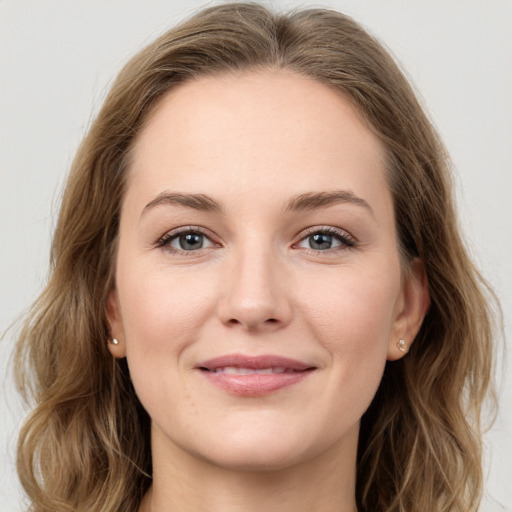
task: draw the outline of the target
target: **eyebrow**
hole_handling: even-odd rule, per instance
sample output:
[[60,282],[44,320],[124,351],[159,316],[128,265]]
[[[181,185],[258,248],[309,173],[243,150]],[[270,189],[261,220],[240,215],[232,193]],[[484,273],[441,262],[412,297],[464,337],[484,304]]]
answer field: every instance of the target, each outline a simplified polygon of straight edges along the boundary
[[[373,211],[368,202],[349,191],[341,190],[342,191],[322,192],[313,192],[301,194],[290,199],[285,208],[284,212],[312,210],[337,204],[351,204],[365,208],[373,215]],[[163,204],[184,206],[196,210],[223,213],[222,205],[206,194],[195,194],[163,192],[145,206],[142,212],[141,217],[155,207]]]
[[222,212],[222,208],[219,203],[212,198],[204,194],[191,194],[177,193],[163,192],[145,206],[142,212],[141,217],[154,207],[164,204],[173,205],[180,205],[197,210],[203,211]]
[[341,190],[340,191],[309,193],[299,195],[291,199],[285,209],[285,213],[291,211],[313,210],[319,208],[339,204],[351,204],[365,208],[374,216],[373,210],[367,201],[360,197],[356,196],[352,191]]

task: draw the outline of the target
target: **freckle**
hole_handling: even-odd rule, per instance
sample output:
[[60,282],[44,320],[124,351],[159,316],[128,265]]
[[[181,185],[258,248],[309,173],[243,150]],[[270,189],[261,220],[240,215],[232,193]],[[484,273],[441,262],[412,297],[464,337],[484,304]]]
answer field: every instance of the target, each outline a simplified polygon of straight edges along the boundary
[[184,399],[189,405],[189,410],[191,415],[193,416],[197,416],[198,414],[198,410],[196,401],[192,398],[191,394],[187,391],[185,394]]

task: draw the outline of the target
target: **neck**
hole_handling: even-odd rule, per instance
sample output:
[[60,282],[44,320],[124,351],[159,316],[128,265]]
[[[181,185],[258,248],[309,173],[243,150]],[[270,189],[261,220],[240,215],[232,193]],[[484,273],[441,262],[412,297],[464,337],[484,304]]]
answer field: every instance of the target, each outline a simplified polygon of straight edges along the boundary
[[324,512],[356,512],[355,495],[355,485],[357,438],[357,429],[349,436],[344,436],[343,443],[316,456],[289,467],[255,471],[246,469],[221,467],[185,452],[175,445],[165,450],[155,449],[155,440],[153,435],[153,484],[143,501],[139,512],[238,512],[242,510],[246,512],[308,512],[315,509]]

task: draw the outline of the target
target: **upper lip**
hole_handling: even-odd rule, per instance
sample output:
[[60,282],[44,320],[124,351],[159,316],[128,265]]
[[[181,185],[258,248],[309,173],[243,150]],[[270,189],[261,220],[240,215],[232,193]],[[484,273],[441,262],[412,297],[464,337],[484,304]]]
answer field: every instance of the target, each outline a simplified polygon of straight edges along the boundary
[[301,371],[316,368],[312,365],[304,362],[289,358],[275,355],[270,355],[252,356],[240,354],[228,354],[201,362],[195,366],[199,369],[214,370],[217,368],[230,367],[257,369],[263,369],[275,367],[290,369],[297,371]]

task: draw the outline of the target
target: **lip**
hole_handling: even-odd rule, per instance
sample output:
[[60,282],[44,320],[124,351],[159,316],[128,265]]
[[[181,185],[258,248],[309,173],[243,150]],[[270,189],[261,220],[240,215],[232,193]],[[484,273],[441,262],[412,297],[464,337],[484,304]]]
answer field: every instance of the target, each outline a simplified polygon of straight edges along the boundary
[[[316,367],[305,362],[276,355],[251,356],[239,354],[231,354],[207,360],[196,365],[195,368],[212,384],[231,394],[242,396],[259,396],[266,395],[284,388],[297,384],[313,373]],[[242,374],[232,373],[223,373],[223,368],[240,368],[257,371],[271,368],[277,369],[278,373],[246,373]]]

